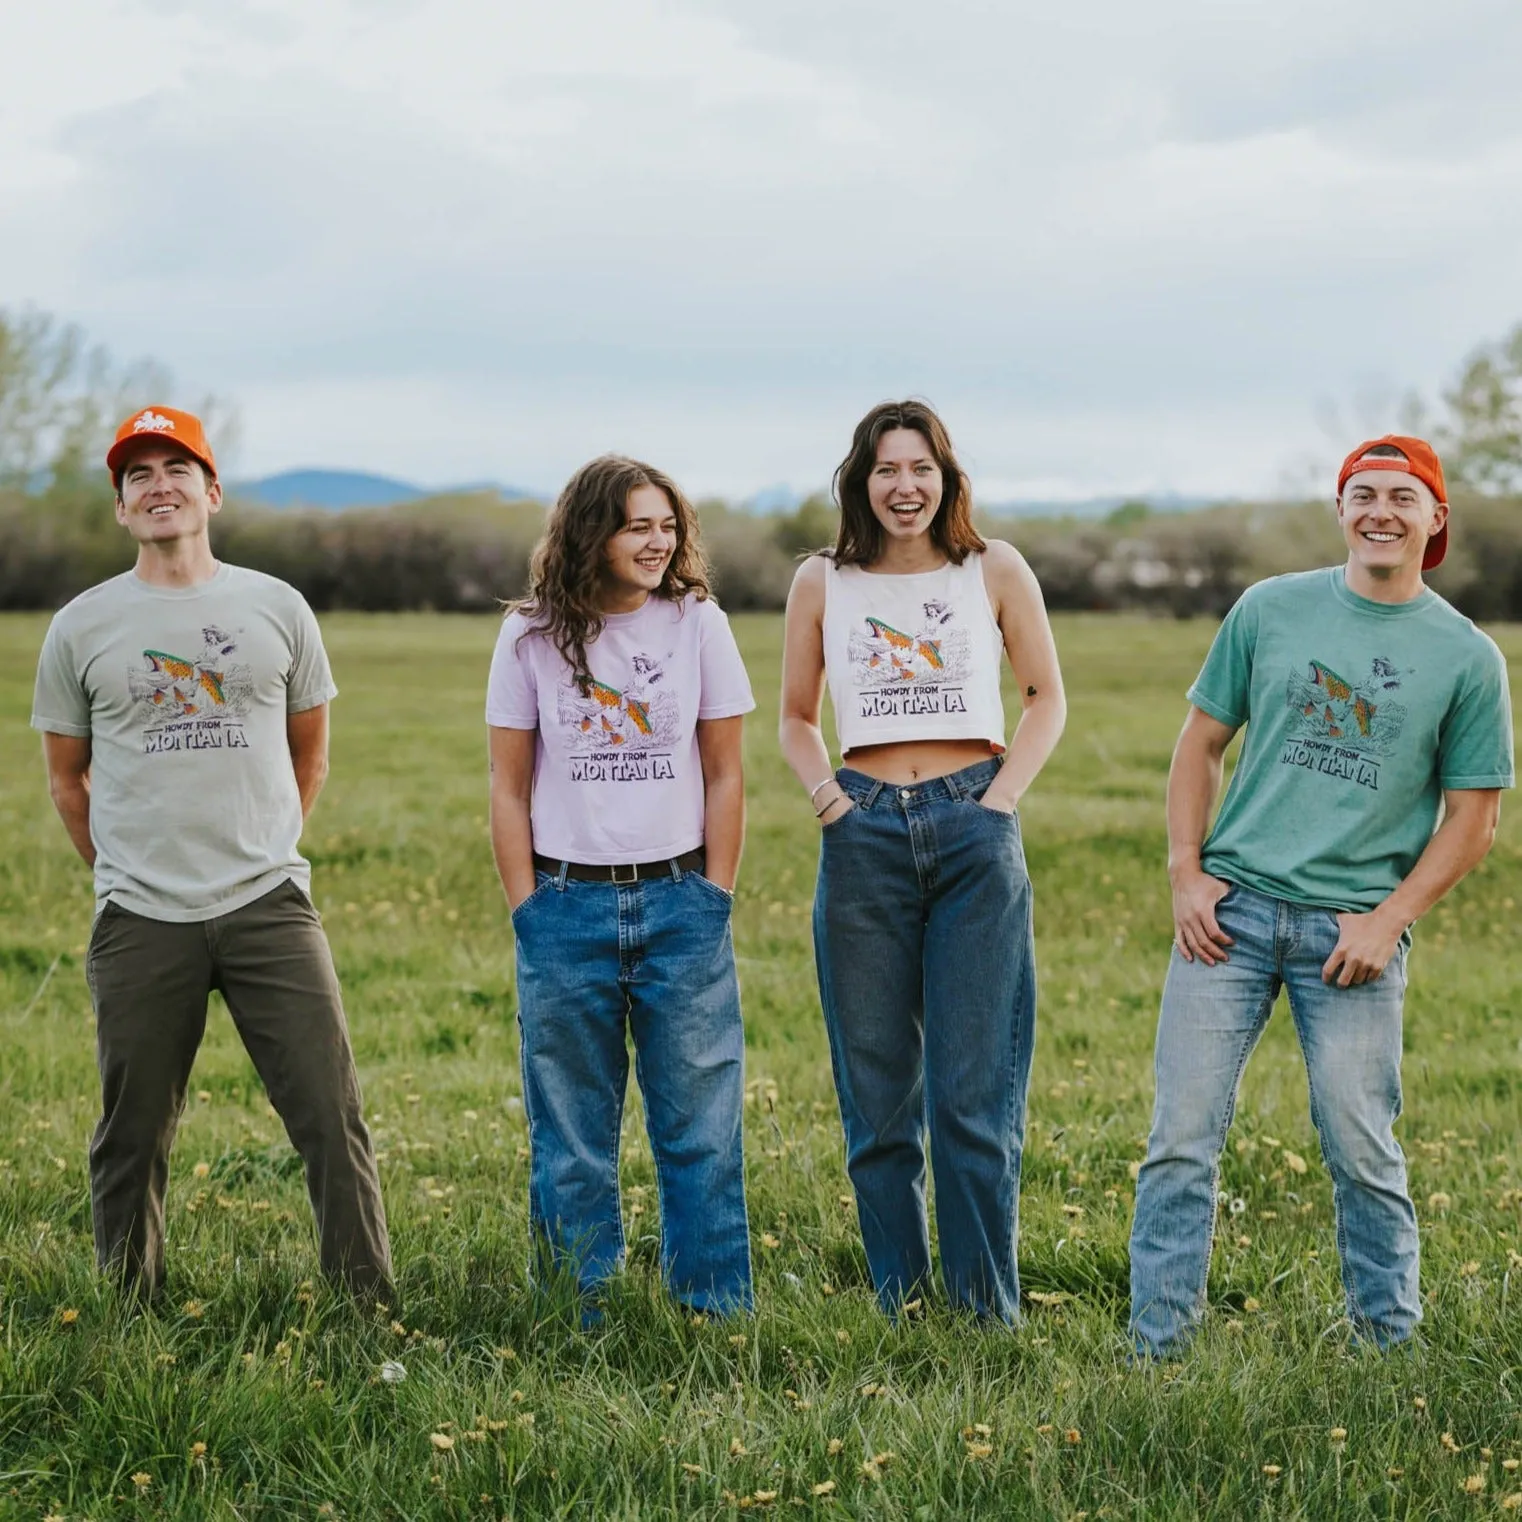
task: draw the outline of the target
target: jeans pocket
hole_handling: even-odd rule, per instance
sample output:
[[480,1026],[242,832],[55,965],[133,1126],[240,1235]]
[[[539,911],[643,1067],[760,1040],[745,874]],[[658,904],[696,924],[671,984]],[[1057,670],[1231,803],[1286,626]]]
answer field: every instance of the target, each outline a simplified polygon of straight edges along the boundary
[[821,824],[821,837],[827,836],[838,829],[845,821],[858,813],[862,806],[855,798],[848,794],[846,795],[851,800],[851,807],[843,811],[835,818]]
[[529,895],[510,911],[510,920],[516,932],[520,925],[520,917],[533,906],[542,899],[548,889],[555,883],[556,879],[552,874],[536,872],[536,887]]
[[734,893],[721,887],[699,872],[688,872],[683,874],[683,881],[693,881],[710,896],[716,899],[728,910],[732,910],[735,898]]

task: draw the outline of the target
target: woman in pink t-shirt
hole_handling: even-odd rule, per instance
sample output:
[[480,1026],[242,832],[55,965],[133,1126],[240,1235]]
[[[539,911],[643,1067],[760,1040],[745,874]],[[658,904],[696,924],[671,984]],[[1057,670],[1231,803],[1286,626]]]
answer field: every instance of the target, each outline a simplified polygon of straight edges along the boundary
[[530,1211],[542,1273],[567,1272],[590,1303],[625,1258],[616,1165],[628,1067],[624,1031],[631,1032],[660,1193],[662,1268],[675,1296],[695,1309],[722,1313],[750,1308],[752,1291],[742,1163],[743,1035],[730,918],[744,830],[741,716],[756,706],[728,621],[710,597],[695,513],[673,481],[647,464],[606,455],[578,470],[557,499],[534,557],[528,595],[508,612],[497,643],[487,690],[492,841],[515,932],[524,1100],[530,1126]]

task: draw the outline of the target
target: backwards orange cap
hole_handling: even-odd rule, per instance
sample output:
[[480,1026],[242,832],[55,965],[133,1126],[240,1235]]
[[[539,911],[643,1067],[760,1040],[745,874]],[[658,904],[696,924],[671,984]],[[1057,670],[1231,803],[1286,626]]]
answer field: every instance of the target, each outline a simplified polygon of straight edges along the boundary
[[150,406],[126,419],[118,428],[115,439],[106,456],[106,464],[114,479],[124,464],[134,441],[146,438],[175,443],[206,466],[215,479],[217,472],[216,464],[201,421],[190,413],[163,406]]
[[[1340,500],[1347,481],[1356,473],[1367,470],[1390,470],[1411,474],[1426,484],[1440,503],[1448,503],[1442,464],[1435,450],[1426,441],[1412,436],[1387,435],[1361,444],[1345,458],[1338,477],[1336,494]],[[1448,543],[1447,522],[1428,540],[1423,559],[1422,570],[1430,570],[1440,565],[1445,556]],[[1401,451],[1401,456],[1367,453],[1380,445],[1393,447]]]

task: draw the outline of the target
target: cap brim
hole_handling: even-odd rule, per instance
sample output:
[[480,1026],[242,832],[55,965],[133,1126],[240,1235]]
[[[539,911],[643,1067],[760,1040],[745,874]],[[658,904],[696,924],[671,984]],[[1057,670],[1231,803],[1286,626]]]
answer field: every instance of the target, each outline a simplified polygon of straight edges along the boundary
[[161,433],[145,433],[116,441],[108,451],[105,460],[107,470],[114,476],[122,468],[136,445],[143,442],[172,444],[197,461],[210,471],[215,481],[218,474],[214,460],[191,448],[178,438],[170,438]]

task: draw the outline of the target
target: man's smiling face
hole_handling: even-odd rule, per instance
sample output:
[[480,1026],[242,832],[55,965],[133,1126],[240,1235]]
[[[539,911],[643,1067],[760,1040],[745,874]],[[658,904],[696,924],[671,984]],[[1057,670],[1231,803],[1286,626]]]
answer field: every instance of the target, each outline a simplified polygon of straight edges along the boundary
[[222,489],[197,458],[173,442],[158,438],[146,438],[136,444],[122,469],[116,507],[117,519],[139,544],[160,543],[205,534],[211,516],[221,508]]
[[1442,528],[1449,514],[1446,504],[1438,503],[1428,485],[1404,470],[1367,469],[1357,472],[1347,480],[1337,507],[1339,521],[1352,558],[1371,575],[1384,578],[1401,572],[1413,564],[1420,569],[1428,540]]

